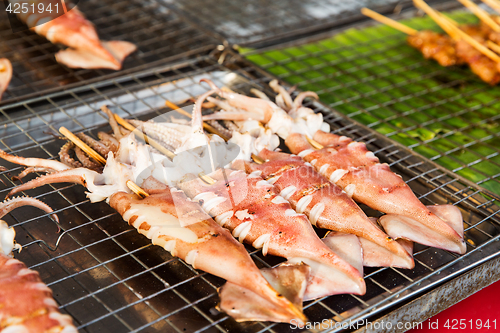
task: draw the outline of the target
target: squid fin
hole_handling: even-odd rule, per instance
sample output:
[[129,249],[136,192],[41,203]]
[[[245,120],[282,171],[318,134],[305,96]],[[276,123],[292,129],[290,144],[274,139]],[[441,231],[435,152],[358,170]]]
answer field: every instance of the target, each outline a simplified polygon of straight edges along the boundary
[[[356,283],[351,276],[349,277],[339,271],[318,262],[307,259],[302,259],[303,262],[311,266],[311,276],[304,296],[304,300],[309,300],[330,295],[350,293],[362,295],[366,292],[366,287],[364,283]],[[322,240],[335,254],[348,263],[358,271],[360,275],[360,282],[363,281],[362,274],[363,271],[361,246],[357,236],[338,232],[331,232]],[[294,263],[301,259],[293,258],[288,261]]]
[[[413,249],[413,242],[405,239],[391,240],[400,244],[403,249],[407,252],[407,257],[398,256],[393,252],[389,251],[388,249],[365,238],[360,237],[359,240],[361,244],[363,253],[363,266],[372,267],[397,267],[407,269],[413,269],[415,264],[412,257]],[[373,217],[369,217],[370,221],[380,229],[382,228],[377,223],[377,219]],[[390,236],[388,239],[392,239]]]
[[[237,321],[252,321],[257,320],[261,321],[284,322],[290,323],[293,320],[300,321],[296,318],[290,317],[289,314],[255,293],[247,289],[230,282],[227,282],[219,291],[221,301],[219,307],[223,311],[227,313]],[[279,293],[284,296],[298,309],[302,312],[302,303],[310,270],[309,266],[302,264],[293,265],[286,263],[273,268],[261,269],[262,274],[273,288]]]
[[90,51],[81,49],[79,50],[69,48],[65,50],[59,51],[56,55],[56,60],[60,63],[72,68],[99,69],[103,69],[120,70],[122,66],[122,62],[128,55],[136,50],[136,46],[131,43],[123,41],[111,41],[107,42],[103,42],[103,45],[114,57],[113,61],[101,57]]
[[[409,217],[393,214],[388,214],[381,217],[379,221],[389,235],[395,238],[411,239],[418,243],[462,254],[466,253],[466,246],[464,241],[458,243],[455,241],[445,237],[436,230],[430,228],[420,223]],[[427,206],[427,209],[436,215],[442,220],[458,234],[463,237],[463,224],[460,211],[455,207],[451,205],[437,205],[435,206]]]
[[102,44],[113,56],[120,64],[122,64],[125,58],[129,55],[137,50],[137,46],[135,44],[125,41],[104,41],[106,42],[102,42]]

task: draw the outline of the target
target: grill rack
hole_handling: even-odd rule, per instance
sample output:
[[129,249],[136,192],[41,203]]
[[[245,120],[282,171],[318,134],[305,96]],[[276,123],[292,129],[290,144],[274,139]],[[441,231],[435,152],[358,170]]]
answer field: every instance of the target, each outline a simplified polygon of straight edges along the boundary
[[[307,38],[278,46],[247,53],[246,57],[261,64],[262,68],[275,75],[280,80],[297,85],[301,90],[314,90],[328,106],[365,125],[405,145],[433,161],[448,168],[461,177],[484,187],[486,192],[500,196],[500,165],[499,124],[500,116],[496,110],[500,104],[500,95],[488,85],[483,83],[467,68],[443,68],[433,61],[424,59],[419,52],[406,45],[405,35],[373,21],[335,36],[331,33],[317,36],[312,40]],[[455,11],[454,18],[461,22],[473,22],[472,16],[464,11]],[[435,29],[436,25],[428,21],[412,22],[412,26],[417,29]],[[414,16],[414,11],[393,17],[398,20]],[[343,45],[335,45],[335,39],[340,37],[349,42]]]
[[[285,39],[296,39],[300,36],[309,35],[359,21],[366,20],[366,17],[360,14],[360,8],[368,7],[383,13],[389,13],[411,7],[413,2],[406,0],[354,0],[350,1],[332,0],[295,0],[291,1],[283,0],[277,0],[270,2],[255,0],[248,0],[236,2],[228,0],[191,0],[185,1],[161,0],[168,6],[189,20],[203,28],[213,32],[226,39],[228,43],[258,48],[268,45],[272,45]],[[442,3],[448,0],[432,0],[427,2],[433,5]]]
[[[137,332],[141,331],[206,332],[242,331],[249,332],[291,332],[290,325],[259,323],[239,324],[213,309],[217,303],[216,288],[224,284],[221,279],[193,269],[181,260],[172,257],[161,248],[151,245],[147,239],[131,228],[105,203],[90,204],[80,186],[57,184],[32,190],[27,193],[50,204],[59,215],[62,231],[59,235],[55,224],[49,217],[27,209],[18,209],[4,219],[17,230],[17,240],[25,249],[15,257],[40,272],[41,277],[52,289],[62,311],[71,314],[81,332]],[[367,142],[370,149],[404,178],[425,204],[453,202],[463,209],[469,253],[461,256],[419,245],[415,246],[416,268],[410,271],[391,268],[365,268],[368,294],[361,297],[350,295],[335,296],[305,303],[305,312],[311,321],[334,318],[338,321],[377,317],[390,307],[405,302],[446,281],[500,254],[499,204],[475,186],[462,183],[454,175],[367,128],[315,102],[312,107],[324,113],[336,132]],[[105,117],[98,107],[107,103],[113,111],[123,117],[149,118],[162,113],[165,98],[178,103],[206,91],[197,81],[202,77],[212,78],[218,85],[227,84],[231,89],[247,92],[252,86],[270,93],[266,85],[273,77],[232,53],[226,67],[207,57],[176,68],[165,67],[124,78],[77,88],[66,93],[62,92],[1,108],[1,148],[22,156],[54,158],[62,144],[46,132],[64,126],[74,132],[83,130],[91,134],[103,129],[107,130]],[[9,170],[0,174],[6,185],[0,184],[0,196],[4,196],[13,186],[8,174],[19,172],[23,168],[5,163]],[[263,257],[258,251],[248,248],[258,266],[265,267],[279,263],[275,257]]]
[[215,38],[194,27],[157,1],[122,0],[118,1],[104,0],[88,0],[78,2],[78,7],[95,26],[102,40],[126,40],[138,45],[138,50],[125,59],[122,71],[102,70],[72,69],[56,62],[54,56],[62,47],[52,44],[47,40],[28,30],[12,33],[6,12],[0,11],[0,56],[10,59],[14,68],[12,81],[1,102],[4,104],[29,98],[98,81],[121,76],[163,64],[183,61],[201,55],[206,55],[215,48],[218,42]]

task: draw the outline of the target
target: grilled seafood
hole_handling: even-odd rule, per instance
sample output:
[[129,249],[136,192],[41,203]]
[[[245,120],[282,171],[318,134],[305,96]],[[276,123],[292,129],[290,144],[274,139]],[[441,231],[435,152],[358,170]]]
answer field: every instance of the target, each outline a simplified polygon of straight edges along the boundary
[[11,63],[8,59],[4,58],[0,58],[0,101],[1,99],[3,94],[7,88],[11,80],[13,72]]
[[[267,307],[262,309],[261,303],[252,303],[255,317],[237,318],[241,320],[261,320],[289,322],[293,319],[303,321],[306,319],[300,310],[273,289],[261,274],[242,245],[233,238],[228,231],[222,228],[195,203],[187,199],[181,191],[169,187],[148,176],[142,185],[150,195],[143,199],[130,192],[126,185],[127,180],[135,179],[134,174],[140,173],[145,165],[154,164],[147,158],[155,155],[144,145],[139,145],[131,134],[120,139],[120,146],[116,159],[111,151],[108,155],[107,162],[102,174],[85,168],[71,168],[60,162],[50,160],[53,172],[23,184],[13,189],[9,195],[50,183],[69,182],[81,184],[89,190],[88,196],[92,202],[107,200],[111,206],[117,210],[127,222],[158,245],[197,268],[225,279],[240,287],[251,291],[260,301],[264,300]],[[33,165],[33,159],[15,158],[4,153],[3,157],[22,165]],[[131,155],[137,157],[136,162],[130,162]],[[249,302],[255,301],[255,297],[247,300]]]
[[[58,306],[52,297],[52,292],[41,280],[37,272],[29,269],[20,261],[12,258],[11,253],[14,248],[20,248],[19,244],[14,244],[15,232],[13,228],[9,228],[6,222],[0,220],[0,308],[0,329],[4,332],[21,332],[32,333],[47,332],[72,333],[77,331],[73,324],[70,316],[61,314],[58,310]],[[31,198],[20,197],[0,203],[0,219],[15,208],[27,205],[36,207],[48,213],[52,212],[49,206],[38,200]]]
[[382,231],[376,224],[372,222],[356,204],[342,189],[315,171],[313,167],[298,156],[263,149],[258,156],[267,161],[261,165],[247,162],[245,167],[251,172],[260,171],[260,175],[275,185],[280,192],[290,203],[297,212],[306,214],[311,222],[317,227],[352,234],[360,237],[360,241],[363,248],[363,266],[392,266],[406,268],[414,268],[414,263],[411,254],[412,244],[400,244]]
[[[457,207],[446,205],[425,207],[415,196],[407,184],[389,169],[388,165],[380,163],[373,153],[369,152],[363,143],[357,143],[346,137],[327,133],[319,129],[318,120],[323,118],[312,118],[313,110],[301,106],[302,100],[297,97],[297,101],[290,112],[295,118],[280,111],[276,114],[285,119],[282,123],[293,124],[278,127],[278,134],[285,139],[285,143],[291,151],[313,165],[318,172],[341,188],[356,200],[387,214],[379,220],[387,233],[394,238],[401,238],[459,253],[465,253],[466,247],[463,238],[463,227],[461,215]],[[233,93],[229,94],[216,87],[213,83],[209,82],[212,88],[235,109],[230,116],[232,120],[237,114],[240,118],[247,112],[260,115],[257,120],[263,121],[272,119],[273,115],[269,113],[279,107],[274,103]],[[305,137],[311,137],[326,148],[316,150]],[[209,119],[224,119],[224,112],[218,112]],[[272,86],[281,94],[286,94],[286,90],[278,89],[275,82]],[[268,126],[274,132],[276,127]],[[288,100],[283,96],[281,100]]]
[[[136,46],[130,42],[122,41],[101,41],[94,27],[84,16],[78,9],[74,8],[61,15],[55,11],[50,12],[46,10],[43,14],[29,12],[17,14],[19,19],[26,24],[31,30],[44,37],[54,44],[62,44],[68,47],[68,49],[60,51],[55,55],[57,61],[71,68],[104,69],[120,70],[124,59],[130,54],[136,50]],[[29,1],[29,5],[33,2],[36,8],[39,2],[46,6],[54,1],[48,0]],[[11,3],[28,3],[26,0],[10,0]]]

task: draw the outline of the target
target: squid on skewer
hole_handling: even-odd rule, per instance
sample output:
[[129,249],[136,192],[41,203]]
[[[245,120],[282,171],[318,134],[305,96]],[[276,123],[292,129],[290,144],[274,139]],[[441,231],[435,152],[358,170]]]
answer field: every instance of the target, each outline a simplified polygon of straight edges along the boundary
[[[387,214],[379,220],[387,233],[395,239],[401,238],[459,253],[465,253],[466,247],[463,237],[463,225],[460,211],[452,205],[439,205],[426,207],[418,200],[408,185],[385,164],[380,164],[378,159],[370,152],[363,143],[357,143],[346,137],[327,133],[321,129],[323,125],[321,114],[315,114],[312,110],[301,105],[303,98],[307,92],[299,94],[288,114],[271,101],[248,97],[219,89],[210,82],[212,88],[235,109],[228,117],[222,112],[203,117],[206,119],[233,119],[240,120],[249,115],[257,115],[256,120],[269,122],[268,127],[283,138],[291,151],[313,165],[318,172],[341,188],[354,199],[382,212]],[[325,147],[318,150],[310,144],[306,137],[312,138]],[[284,119],[274,125],[269,123],[274,118]],[[278,90],[279,94],[284,94],[283,90]]]
[[359,237],[363,251],[363,266],[391,266],[405,268],[413,268],[414,264],[412,256],[412,243],[401,240],[396,241],[383,232],[376,224],[372,222],[348,195],[340,188],[318,173],[308,162],[304,162],[300,157],[284,153],[264,149],[257,155],[267,162],[260,165],[255,163],[246,162],[246,168],[250,171],[257,171],[267,180],[275,185],[283,196],[288,200],[297,212],[306,214],[311,222],[317,227],[355,235]]
[[[57,305],[52,296],[52,292],[42,281],[37,272],[29,269],[21,261],[12,258],[12,249],[21,247],[14,242],[15,232],[13,228],[9,228],[6,222],[0,220],[0,331],[5,332],[14,332],[37,333],[41,332],[64,333],[76,333],[77,329],[73,326],[71,317],[60,313]],[[0,219],[15,208],[27,205],[36,207],[48,213],[52,213],[52,209],[42,202],[36,199],[24,197],[19,197],[0,203]]]
[[4,58],[0,58],[0,101],[3,95],[3,94],[6,90],[11,80],[13,72],[11,63],[8,59]]
[[[92,23],[88,21],[78,9],[74,8],[66,12],[65,8],[59,8],[59,13],[55,10],[40,13],[37,11],[17,14],[18,18],[27,25],[32,30],[41,36],[46,37],[51,43],[66,45],[68,49],[60,51],[55,55],[57,61],[71,68],[104,69],[120,70],[123,62],[125,58],[136,50],[136,46],[130,42],[122,41],[101,41]],[[8,0],[12,3],[28,4],[29,8],[33,2],[36,9],[40,3],[46,8],[50,3],[55,9],[55,2],[51,0],[37,0],[33,1],[19,0]],[[63,9],[65,13],[61,15]]]
[[[290,264],[304,262],[312,268],[312,277],[306,288],[305,299],[311,299],[339,293],[348,293],[365,294],[365,286],[361,272],[336,254],[319,239],[305,215],[294,211],[289,202],[279,195],[274,186],[255,174],[248,175],[242,171],[226,168],[219,168],[207,174],[212,180],[213,184],[207,185],[201,178],[179,180],[177,184],[192,200],[199,201],[206,212],[213,216],[218,223],[232,231],[233,235],[241,241],[262,249],[264,254],[270,254],[286,258]],[[199,97],[195,104],[192,119],[193,134],[186,137],[175,152],[181,152],[187,148],[208,144],[205,150],[200,150],[200,156],[210,155],[220,138],[213,136],[209,139],[203,132],[201,111],[204,100],[215,91],[209,91]],[[361,252],[357,261],[361,262]]]
[[[242,245],[235,240],[227,230],[222,228],[195,203],[187,199],[183,192],[167,186],[148,176],[142,185],[149,195],[143,199],[131,193],[126,184],[128,180],[135,179],[134,174],[141,173],[140,167],[152,163],[148,158],[154,155],[145,145],[139,145],[132,135],[122,137],[116,159],[112,152],[108,153],[108,158],[102,174],[85,168],[71,168],[61,162],[38,159],[26,159],[2,153],[2,157],[18,164],[31,166],[35,164],[50,168],[53,172],[13,188],[9,195],[51,183],[68,182],[82,184],[89,191],[88,196],[92,202],[105,200],[120,213],[124,220],[158,245],[197,268],[225,279],[252,293],[246,301],[254,308],[251,317],[235,318],[239,320],[264,320],[282,322],[294,320],[301,322],[305,321],[305,317],[299,308],[271,287],[255,265]],[[128,164],[132,156],[138,159]],[[307,278],[304,272],[303,279]]]

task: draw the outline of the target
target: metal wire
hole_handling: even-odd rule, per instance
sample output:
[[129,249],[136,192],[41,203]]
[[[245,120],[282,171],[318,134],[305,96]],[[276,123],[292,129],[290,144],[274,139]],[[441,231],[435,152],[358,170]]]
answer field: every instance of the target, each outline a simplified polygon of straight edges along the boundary
[[87,0],[78,2],[78,7],[95,26],[102,40],[127,40],[137,45],[138,50],[127,58],[121,71],[101,70],[71,69],[57,63],[54,56],[61,48],[30,31],[13,32],[10,27],[9,20],[2,15],[0,22],[0,56],[10,59],[13,64],[13,78],[9,87],[3,98],[2,104],[76,86],[126,74],[135,71],[190,58],[210,52],[218,43],[215,39],[203,33],[203,31],[194,27],[157,1],[123,0],[119,1],[103,0]]
[[[81,332],[237,332],[292,332],[291,325],[263,323],[238,323],[215,309],[218,299],[216,291],[225,281],[196,270],[159,247],[151,245],[149,241],[130,227],[105,203],[92,204],[86,199],[83,187],[70,185],[49,185],[26,193],[50,204],[58,213],[62,230],[59,234],[54,222],[46,214],[39,218],[36,211],[20,208],[4,219],[16,228],[18,241],[25,249],[15,256],[37,270],[53,291],[62,311],[70,314]],[[479,188],[465,184],[450,173],[394,142],[318,103],[310,107],[325,114],[334,131],[368,143],[370,149],[402,176],[425,204],[455,203],[464,215],[468,253],[461,256],[437,249],[415,244],[415,268],[411,270],[388,268],[366,268],[365,275],[368,293],[363,296],[341,295],[305,302],[305,313],[311,321],[332,320],[332,325],[343,321],[377,317],[384,309],[407,300],[463,272],[500,253],[498,214],[500,208],[497,201],[483,193]],[[18,155],[55,158],[62,142],[47,133],[64,126],[74,132],[82,131],[95,136],[96,131],[110,129],[99,106],[106,104],[116,113],[125,118],[148,119],[165,113],[165,99],[179,104],[206,91],[208,87],[199,84],[199,78],[209,78],[219,85],[225,85],[234,90],[248,93],[250,88],[256,88],[272,95],[267,86],[272,77],[231,52],[226,66],[207,56],[175,68],[169,66],[134,74],[127,78],[113,79],[0,108],[0,148]],[[8,170],[0,174],[6,185],[0,184],[0,196],[4,195],[15,185],[8,176],[23,169],[4,162]],[[281,261],[249,249],[251,255],[260,267],[270,267]],[[366,210],[371,216],[377,212]]]
[[[316,32],[367,18],[360,15],[360,8],[369,7],[383,13],[390,13],[411,6],[411,1],[385,0],[353,0],[349,1],[333,0],[295,0],[291,1],[279,0],[270,2],[255,0],[248,0],[235,2],[228,0],[192,0],[184,1],[162,0],[162,1],[185,17],[207,29],[217,33],[225,38],[229,43],[247,46],[260,47],[266,44],[270,44],[287,37],[295,38],[299,35]],[[433,4],[444,1],[427,1]]]
[[[403,34],[386,27],[376,26],[371,27],[346,31],[336,36],[326,36],[312,43],[307,38],[293,44],[248,54],[249,59],[256,62],[282,80],[306,90],[316,91],[329,106],[351,118],[403,144],[463,177],[500,196],[500,132],[498,107],[500,102],[499,91],[482,82],[467,69],[458,67],[444,68],[432,61],[423,59],[420,53],[407,45]],[[412,21],[417,29],[435,29],[435,25],[428,21]],[[457,11],[454,16],[463,22],[471,21],[471,15]]]

